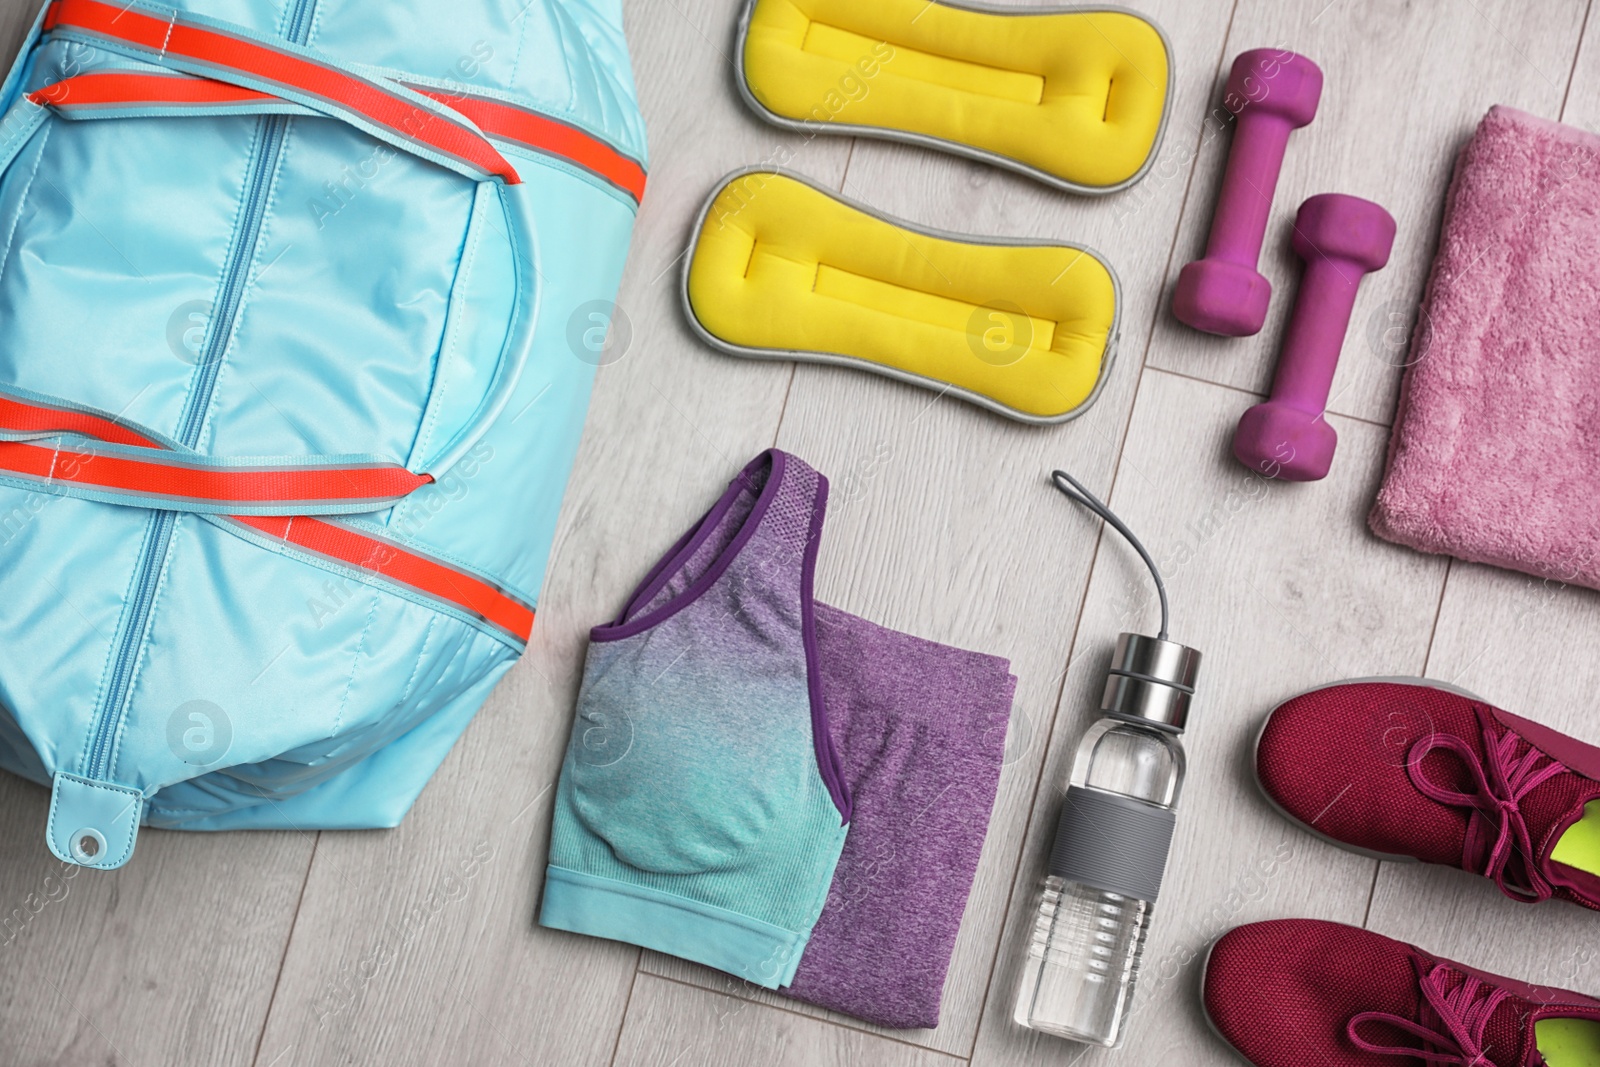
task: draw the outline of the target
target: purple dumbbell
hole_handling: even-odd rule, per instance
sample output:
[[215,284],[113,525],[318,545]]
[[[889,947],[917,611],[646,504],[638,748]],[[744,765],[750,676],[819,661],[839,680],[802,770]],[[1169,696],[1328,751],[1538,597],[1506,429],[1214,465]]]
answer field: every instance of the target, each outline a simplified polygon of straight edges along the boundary
[[1272,287],[1256,268],[1290,130],[1307,125],[1316,113],[1323,82],[1322,72],[1309,58],[1277,49],[1255,49],[1240,54],[1235,60],[1226,87],[1225,105],[1234,110],[1234,101],[1240,101],[1233,140],[1204,258],[1187,264],[1180,273],[1173,300],[1173,313],[1179,320],[1201,331],[1228,336],[1249,336],[1259,331],[1264,323]]
[[1234,456],[1247,466],[1271,476],[1294,481],[1317,481],[1328,474],[1338,440],[1335,432],[1323,416],[1360,281],[1364,275],[1382,268],[1388,261],[1396,230],[1394,218],[1378,204],[1343,194],[1321,194],[1305,200],[1297,214],[1292,246],[1305,263],[1297,299],[1282,345],[1270,400],[1249,409],[1239,421],[1233,444]]

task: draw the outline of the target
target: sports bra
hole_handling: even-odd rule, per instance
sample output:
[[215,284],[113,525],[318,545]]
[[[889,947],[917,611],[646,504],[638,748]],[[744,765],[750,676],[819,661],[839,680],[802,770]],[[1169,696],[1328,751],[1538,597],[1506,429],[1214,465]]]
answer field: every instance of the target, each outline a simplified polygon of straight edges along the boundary
[[827,498],[827,480],[801,460],[775,449],[761,454],[736,477],[724,495],[648,575],[617,620],[592,630],[575,719],[554,802],[551,848],[540,921],[545,926],[623,941],[705,964],[774,990],[790,983],[827,896],[848,828],[851,800],[829,732],[817,660],[812,576]]

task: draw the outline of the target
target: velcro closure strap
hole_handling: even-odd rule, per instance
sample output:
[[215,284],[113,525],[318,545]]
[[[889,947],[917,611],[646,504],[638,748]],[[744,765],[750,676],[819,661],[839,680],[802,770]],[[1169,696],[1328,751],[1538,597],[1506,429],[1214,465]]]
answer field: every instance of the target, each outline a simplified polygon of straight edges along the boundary
[[320,114],[342,119],[389,143],[477,180],[496,179],[512,185],[521,181],[514,169],[474,125],[457,112],[391,80],[367,76],[314,50],[190,12],[144,4],[110,4],[95,0],[54,0],[43,25],[44,32],[106,48],[137,59],[284,98]]

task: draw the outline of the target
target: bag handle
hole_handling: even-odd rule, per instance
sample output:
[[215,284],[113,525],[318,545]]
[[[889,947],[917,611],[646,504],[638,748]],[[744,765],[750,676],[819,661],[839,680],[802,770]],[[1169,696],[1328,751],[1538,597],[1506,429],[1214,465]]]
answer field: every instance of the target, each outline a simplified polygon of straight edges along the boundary
[[124,505],[207,514],[272,515],[344,514],[385,509],[435,479],[372,455],[219,458],[203,455],[129,422],[101,415],[86,407],[13,389],[0,393],[0,481],[33,490]]
[[[443,475],[472,449],[508,403],[532,348],[539,294],[535,285],[533,205],[506,189],[523,180],[472,121],[439,102],[378,74],[366,74],[311,49],[187,11],[140,5],[115,6],[96,0],[55,0],[43,23],[44,32],[89,43],[179,72],[259,94],[236,104],[258,107],[275,104],[340,119],[377,138],[480,182],[492,182],[506,223],[512,261],[512,320],[485,394],[471,418],[442,447],[418,463],[418,474]],[[87,114],[72,115],[72,77],[29,95],[35,106],[50,107],[70,117],[92,117]],[[161,88],[148,80],[127,90]],[[218,94],[212,87],[191,92]]]
[[[27,96],[29,104],[69,119],[105,118],[161,108],[165,114],[266,113],[313,114],[340,119],[383,141],[480,182],[492,183],[510,239],[513,279],[511,323],[484,396],[470,418],[444,445],[416,464],[417,487],[444,474],[475,446],[509,401],[531,350],[538,303],[535,223],[529,198],[508,191],[521,178],[476,125],[443,103],[384,76],[355,70],[311,49],[177,9],[132,5],[119,7],[96,0],[54,0],[42,25],[44,31],[162,66],[177,74],[123,71],[82,74],[48,85]],[[43,118],[26,117],[23,137],[0,141],[0,162],[8,163]],[[256,514],[292,514],[286,502],[249,497]],[[342,510],[380,510],[393,504],[390,497],[363,506],[358,497],[347,497]],[[255,462],[293,468],[305,463],[304,457],[281,457]],[[324,464],[349,466],[349,457],[319,457]],[[164,507],[158,495],[139,499],[140,506]],[[172,464],[170,457],[140,457],[159,466]]]
[[[147,429],[123,424],[122,437],[107,439],[83,429],[81,419],[35,412],[13,423],[23,412],[0,398],[0,484],[123,505],[211,514],[266,515],[348,514],[383,510],[436,479],[430,471],[446,472],[470,450],[506,406],[532,343],[537,297],[525,279],[535,270],[528,247],[513,241],[514,296],[513,323],[484,397],[463,427],[416,470],[377,455],[214,457],[196,453]],[[509,226],[532,227],[527,198],[511,197],[499,186],[499,198]],[[38,398],[56,413],[83,410],[64,398]],[[0,166],[19,146],[0,145]],[[73,443],[86,437],[94,443],[81,447]],[[31,395],[11,386],[16,395]]]
[[110,4],[97,0],[54,0],[42,26],[44,32],[175,71],[204,77],[292,102],[317,113],[342,120],[388,143],[474,179],[518,184],[518,174],[478,128],[455,111],[388,78],[364,73],[313,49],[249,30],[239,25],[176,9],[139,3]]
[[[283,114],[327,117],[327,111],[318,111],[272,94],[205,77],[172,71],[154,72],[127,68],[81,73],[48,85],[29,96],[33,102],[50,107],[63,118],[152,117]],[[370,75],[410,89],[468,119],[490,139],[527,153],[539,154],[605,184],[637,205],[642,199],[647,177],[643,164],[594,133],[495,92],[423,78],[376,67]]]
[[[281,514],[269,508],[222,507],[220,501],[198,504],[187,500],[180,510],[200,513],[214,523],[252,541],[320,565],[351,573],[362,580],[383,584],[401,595],[452,611],[487,630],[520,652],[531,632],[535,609],[514,591],[456,561],[441,559],[378,528],[319,519],[305,514]],[[0,465],[6,461],[10,447],[67,435],[87,443],[84,447],[66,450],[56,447],[53,462],[59,471],[76,466],[92,474],[73,476],[75,496],[88,496],[81,486],[98,486],[106,481],[103,460],[113,453],[121,461],[134,452],[144,461],[159,460],[164,451],[177,461],[205,458],[130,421],[87,406],[12,388],[0,390]],[[385,472],[392,478],[405,471],[391,466]],[[126,494],[112,502],[129,504]],[[356,477],[369,477],[364,469]]]

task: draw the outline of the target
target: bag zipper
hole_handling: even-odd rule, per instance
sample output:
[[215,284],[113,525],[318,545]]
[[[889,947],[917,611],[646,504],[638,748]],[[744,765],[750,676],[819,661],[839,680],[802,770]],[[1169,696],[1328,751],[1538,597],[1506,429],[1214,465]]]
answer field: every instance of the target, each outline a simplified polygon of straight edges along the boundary
[[[221,358],[231,337],[245,286],[247,268],[254,257],[265,213],[269,187],[280,160],[289,117],[271,114],[259,120],[258,147],[245,188],[245,206],[240,222],[240,232],[223,275],[223,285],[199,368],[199,378],[182,412],[176,437],[183,445],[193,449],[199,440],[220,371]],[[130,694],[135,660],[144,641],[162,567],[168,555],[178,513],[161,509],[151,518],[137,568],[130,615],[113,663],[109,685],[94,727],[83,776],[104,781],[109,773],[116,735],[123,719]],[[306,44],[315,0],[293,0],[286,39],[295,44]]]

